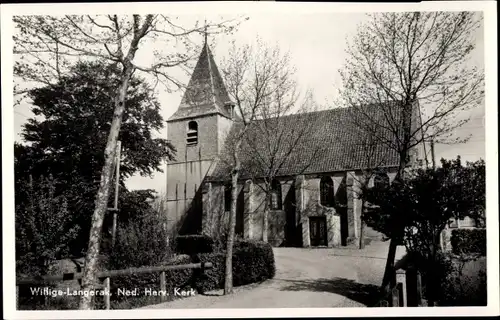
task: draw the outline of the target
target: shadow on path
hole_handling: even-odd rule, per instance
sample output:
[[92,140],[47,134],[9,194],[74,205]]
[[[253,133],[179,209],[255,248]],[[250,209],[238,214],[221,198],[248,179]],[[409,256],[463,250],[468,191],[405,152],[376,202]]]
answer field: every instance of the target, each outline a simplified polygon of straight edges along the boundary
[[377,303],[379,296],[379,289],[377,286],[368,284],[361,284],[354,281],[354,280],[342,278],[336,278],[330,279],[320,278],[322,279],[304,280],[287,280],[275,279],[284,282],[287,284],[280,288],[281,291],[302,291],[325,292],[334,293],[363,304],[369,307],[373,306]]

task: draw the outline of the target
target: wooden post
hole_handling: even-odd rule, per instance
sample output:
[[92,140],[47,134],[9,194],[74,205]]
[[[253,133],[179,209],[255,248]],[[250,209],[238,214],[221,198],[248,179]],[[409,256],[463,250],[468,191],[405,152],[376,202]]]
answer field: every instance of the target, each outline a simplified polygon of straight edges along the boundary
[[113,213],[112,236],[112,247],[113,249],[115,244],[116,238],[117,220],[117,213],[115,210]]
[[417,306],[422,306],[423,302],[422,301],[422,291],[421,276],[420,272],[417,269],[416,274],[416,300]]
[[104,297],[105,301],[105,306],[106,310],[110,310],[110,277],[106,277],[104,281],[104,287],[105,293]]
[[401,291],[400,293],[399,293],[402,300],[399,305],[403,307],[410,306],[408,305],[408,301],[409,299],[411,294],[408,294],[408,288],[409,290],[408,283],[408,276],[409,276],[405,271],[400,269],[396,271],[396,277],[397,277],[396,281],[398,286]]
[[432,140],[430,141],[431,147],[431,152],[432,168],[434,169],[436,168],[435,155],[434,144],[434,140]]
[[16,286],[16,310],[19,310],[19,286]]
[[165,302],[166,300],[166,280],[165,271],[162,271],[160,275],[160,293],[161,291],[160,298],[160,302]]
[[399,307],[399,291],[397,287],[394,287],[391,292],[392,293],[391,295],[392,307]]
[[119,196],[120,171],[121,157],[121,141],[117,141],[116,160],[115,190],[114,209],[113,214],[112,235],[112,247],[114,247],[115,243],[116,236],[117,220],[118,202]]

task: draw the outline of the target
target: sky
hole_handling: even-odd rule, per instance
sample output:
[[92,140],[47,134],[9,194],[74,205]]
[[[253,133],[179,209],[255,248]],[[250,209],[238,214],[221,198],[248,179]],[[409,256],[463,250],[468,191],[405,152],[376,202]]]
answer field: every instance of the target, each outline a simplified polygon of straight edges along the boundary
[[[233,39],[239,45],[251,44],[258,37],[271,46],[278,45],[282,51],[289,51],[292,64],[297,68],[297,79],[301,88],[311,88],[318,103],[327,104],[334,99],[340,84],[340,78],[338,72],[347,57],[345,52],[346,46],[346,39],[350,39],[355,35],[358,24],[368,19],[364,13],[327,13],[301,14],[297,13],[279,14],[263,13],[249,15],[249,20],[243,22],[233,35],[217,35],[208,37],[216,63],[220,64],[221,59],[227,55],[229,44]],[[470,122],[454,132],[455,136],[462,137],[471,136],[468,143],[452,145],[436,144],[435,149],[436,159],[445,158],[455,158],[458,154],[465,160],[474,161],[485,157],[485,135],[484,122],[485,108],[483,107],[468,111],[466,115],[471,118]],[[166,174],[157,172],[151,177],[145,177],[135,176],[128,179],[127,186],[131,189],[141,189],[150,188],[162,192],[166,187]],[[161,104],[161,114],[165,120],[169,118],[179,106],[182,95],[181,91],[169,93],[164,89],[158,88],[158,98]],[[19,133],[27,118],[33,116],[28,105],[24,104],[16,108],[14,116],[15,141],[20,141]],[[482,28],[478,32],[476,38],[476,48],[472,55],[472,63],[482,67],[484,57],[483,32]],[[166,124],[164,129],[156,134],[160,137],[168,138]],[[180,21],[195,21],[193,16],[180,16]],[[191,38],[202,46],[204,37],[200,36]],[[189,82],[189,76],[179,74],[179,79],[185,83]],[[147,62],[148,57],[139,55],[138,60]],[[143,50],[146,54],[149,50]],[[209,21],[211,16],[206,17]]]

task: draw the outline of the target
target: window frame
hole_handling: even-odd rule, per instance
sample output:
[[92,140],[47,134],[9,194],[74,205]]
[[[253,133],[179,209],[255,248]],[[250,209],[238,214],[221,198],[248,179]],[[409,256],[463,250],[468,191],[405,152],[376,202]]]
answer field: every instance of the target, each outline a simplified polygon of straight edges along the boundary
[[335,198],[334,183],[333,179],[329,176],[323,176],[320,180],[320,204],[325,207],[329,207],[331,208],[335,207]]
[[283,210],[283,204],[282,197],[281,184],[278,180],[274,179],[271,183],[270,195],[269,200],[269,204],[270,210],[279,211],[279,210]]
[[376,188],[377,188],[378,184],[384,184],[381,186],[386,188],[390,186],[390,179],[387,173],[385,172],[378,172],[374,174],[373,179],[373,187]]

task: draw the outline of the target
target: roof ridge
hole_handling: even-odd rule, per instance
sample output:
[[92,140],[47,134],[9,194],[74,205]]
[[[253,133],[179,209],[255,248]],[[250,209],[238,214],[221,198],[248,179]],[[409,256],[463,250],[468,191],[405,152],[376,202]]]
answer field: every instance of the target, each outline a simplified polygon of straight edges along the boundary
[[[336,112],[342,110],[353,109],[363,107],[378,105],[383,104],[381,103],[367,103],[362,105],[356,106],[343,106],[324,109],[321,110],[307,111],[299,113],[294,113],[281,116],[277,117],[272,117],[264,119],[256,119],[253,121],[264,121],[274,119],[282,119],[290,117],[306,115],[315,115],[321,113],[325,113]],[[390,101],[389,101],[385,103],[390,103]],[[391,102],[395,102],[397,101],[393,101]]]
[[339,107],[335,108],[331,108],[322,110],[308,111],[303,112],[299,113],[294,113],[276,117],[272,117],[264,119],[256,119],[254,120],[255,122],[276,119],[283,119],[292,117],[296,117],[306,115],[315,115],[321,113],[327,113],[329,112],[351,108],[352,107]]

